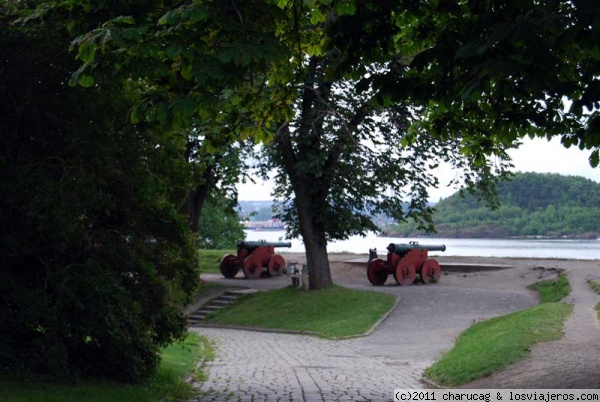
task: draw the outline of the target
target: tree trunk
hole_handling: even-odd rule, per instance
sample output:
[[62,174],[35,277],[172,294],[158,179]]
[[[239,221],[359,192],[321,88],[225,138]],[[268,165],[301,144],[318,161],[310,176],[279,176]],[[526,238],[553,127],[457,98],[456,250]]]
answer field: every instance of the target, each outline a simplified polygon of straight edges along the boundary
[[[216,179],[214,176],[214,166],[209,164],[202,173],[200,178],[197,178],[202,184],[197,184],[189,191],[184,205],[181,210],[186,214],[190,230],[194,233],[198,233],[200,215],[204,204],[212,187],[216,184]],[[191,163],[192,155],[197,144],[195,141],[189,140],[188,141],[185,154],[185,160]]]
[[323,289],[333,285],[328,257],[326,237],[324,229],[319,226],[315,219],[313,209],[310,205],[315,201],[311,199],[306,186],[301,186],[296,191],[296,200],[300,226],[301,235],[305,245],[307,262],[309,273],[309,289]]
[[203,185],[197,187],[193,189],[189,192],[184,205],[182,209],[187,216],[188,224],[190,229],[193,233],[197,233],[199,228],[199,220],[202,209],[208,195],[208,186]]
[[313,236],[309,236],[303,235],[303,239],[306,249],[307,263],[309,271],[309,290],[322,289],[333,285],[328,257],[327,246]]
[[323,205],[326,199],[319,199],[318,192],[311,191],[311,184],[315,181],[306,177],[296,169],[297,159],[292,146],[288,124],[283,124],[276,133],[275,142],[281,152],[283,165],[292,185],[296,203],[300,231],[305,247],[309,272],[309,289],[322,289],[333,285],[327,251],[326,231],[315,216],[315,205]]

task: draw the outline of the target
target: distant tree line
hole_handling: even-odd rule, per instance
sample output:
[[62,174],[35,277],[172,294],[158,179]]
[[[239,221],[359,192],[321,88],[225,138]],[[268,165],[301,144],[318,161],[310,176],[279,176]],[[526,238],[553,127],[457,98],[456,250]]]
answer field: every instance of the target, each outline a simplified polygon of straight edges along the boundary
[[517,173],[512,180],[500,183],[498,187],[498,197],[501,205],[496,209],[490,209],[478,201],[474,196],[457,193],[437,204],[434,219],[437,233],[418,231],[414,224],[406,223],[389,228],[386,232],[405,236],[422,235],[446,237],[511,237],[516,236],[589,237],[594,238],[600,236],[600,184],[581,177],[564,176],[555,174]]
[[233,206],[231,201],[217,194],[214,194],[207,199],[202,209],[199,221],[198,235],[199,239],[199,247],[202,249],[226,249],[235,248],[238,242],[244,239],[244,232],[240,217],[237,211]]

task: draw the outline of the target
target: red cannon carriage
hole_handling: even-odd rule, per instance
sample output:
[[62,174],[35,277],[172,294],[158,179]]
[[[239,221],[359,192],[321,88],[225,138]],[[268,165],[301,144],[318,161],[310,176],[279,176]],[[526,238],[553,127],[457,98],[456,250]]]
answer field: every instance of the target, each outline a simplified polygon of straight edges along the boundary
[[251,279],[258,279],[263,272],[263,268],[267,268],[268,273],[272,276],[276,276],[282,274],[285,269],[285,259],[280,255],[274,253],[274,247],[291,247],[291,242],[268,242],[262,240],[258,241],[243,241],[237,244],[237,255],[230,254],[226,255],[221,259],[220,266],[221,272],[225,278],[234,278],[241,268],[246,278]]
[[433,280],[438,281],[441,275],[441,268],[438,262],[434,259],[428,258],[428,251],[445,251],[445,245],[438,246],[432,245],[420,245],[416,242],[409,242],[409,244],[396,244],[392,243],[388,246],[387,262],[376,257],[369,260],[367,267],[367,275],[371,285],[380,286],[386,282],[389,274],[393,275],[397,283],[404,286],[413,284],[418,272],[422,283],[427,284]]

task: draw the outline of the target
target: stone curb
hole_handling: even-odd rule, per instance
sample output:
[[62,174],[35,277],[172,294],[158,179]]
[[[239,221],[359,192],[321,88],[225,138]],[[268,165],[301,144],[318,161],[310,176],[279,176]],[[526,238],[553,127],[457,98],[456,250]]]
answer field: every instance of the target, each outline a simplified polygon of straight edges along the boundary
[[272,328],[266,328],[246,326],[229,325],[221,324],[199,323],[188,327],[192,329],[195,328],[216,328],[220,329],[241,330],[254,332],[275,333],[287,334],[302,335],[307,335],[319,337],[321,336],[317,333],[310,331],[287,330]]
[[441,386],[434,381],[426,378],[422,376],[420,380],[420,381],[426,385],[428,389],[449,389],[449,388]]

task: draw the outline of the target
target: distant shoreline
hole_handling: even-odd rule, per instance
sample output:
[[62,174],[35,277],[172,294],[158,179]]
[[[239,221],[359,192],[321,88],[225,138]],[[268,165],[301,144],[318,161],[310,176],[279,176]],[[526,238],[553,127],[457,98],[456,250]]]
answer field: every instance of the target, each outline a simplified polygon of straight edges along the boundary
[[600,241],[600,235],[596,235],[566,236],[512,236],[508,237],[500,236],[456,236],[440,234],[433,236],[418,235],[412,234],[407,235],[402,233],[385,233],[377,236],[382,238],[409,239],[478,239],[501,240],[595,240]]
[[411,233],[407,235],[405,234],[390,232],[384,232],[386,233],[379,234],[378,237],[385,238],[411,238],[434,239],[440,238],[447,239],[483,239],[506,240],[596,240],[600,241],[600,233],[585,233],[577,235],[567,236],[534,235],[526,236],[500,236],[478,235],[460,235],[444,233],[440,233],[429,235]]

